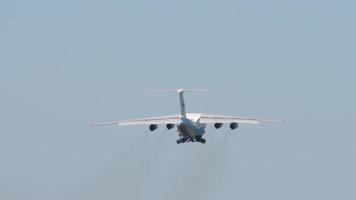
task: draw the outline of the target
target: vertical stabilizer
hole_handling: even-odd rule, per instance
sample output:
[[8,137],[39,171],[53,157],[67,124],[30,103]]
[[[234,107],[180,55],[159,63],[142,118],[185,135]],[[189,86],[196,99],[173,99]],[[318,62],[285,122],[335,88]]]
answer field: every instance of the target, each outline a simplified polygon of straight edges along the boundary
[[179,95],[180,105],[181,115],[182,117],[186,117],[186,112],[184,98],[184,90],[182,89],[181,89],[177,90],[177,91]]
[[208,92],[208,90],[204,90],[190,89],[180,89],[176,90],[166,90],[150,91],[155,93],[158,92],[158,93],[165,92],[175,92],[179,94],[180,105],[181,115],[182,117],[186,117],[186,111],[184,97],[184,92]]

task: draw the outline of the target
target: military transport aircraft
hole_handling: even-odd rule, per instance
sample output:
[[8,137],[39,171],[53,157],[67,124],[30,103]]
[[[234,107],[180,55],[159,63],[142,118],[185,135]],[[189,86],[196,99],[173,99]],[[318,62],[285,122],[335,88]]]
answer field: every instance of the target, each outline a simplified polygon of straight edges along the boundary
[[176,140],[177,144],[188,142],[199,142],[204,144],[207,141],[202,137],[205,133],[206,124],[214,124],[215,129],[218,129],[222,127],[224,123],[228,123],[231,130],[238,128],[238,124],[257,124],[261,122],[278,122],[283,123],[286,121],[276,120],[262,119],[242,117],[236,117],[220,115],[199,113],[186,113],[184,98],[184,92],[207,92],[208,90],[177,89],[179,90],[170,90],[152,91],[155,92],[174,92],[179,94],[180,106],[180,114],[167,116],[163,116],[148,118],[136,119],[120,121],[107,122],[95,123],[91,125],[95,126],[99,126],[116,125],[120,126],[133,125],[149,125],[149,131],[155,131],[160,124],[164,124],[168,130],[177,127],[177,131],[180,138]]

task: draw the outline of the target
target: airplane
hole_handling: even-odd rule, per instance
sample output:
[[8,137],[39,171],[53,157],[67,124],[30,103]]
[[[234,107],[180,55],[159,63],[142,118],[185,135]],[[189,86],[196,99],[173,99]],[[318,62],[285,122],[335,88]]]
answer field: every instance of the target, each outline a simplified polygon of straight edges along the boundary
[[237,117],[220,115],[199,113],[187,113],[184,98],[184,92],[208,92],[208,90],[179,89],[178,89],[176,90],[167,90],[153,91],[154,93],[159,92],[171,92],[178,93],[179,97],[180,105],[180,114],[174,115],[154,117],[120,121],[106,122],[95,123],[91,126],[105,126],[116,125],[120,126],[137,125],[148,125],[150,131],[155,131],[158,127],[158,125],[164,124],[168,130],[173,129],[176,125],[179,138],[175,141],[178,144],[189,142],[199,142],[205,145],[206,139],[202,138],[206,131],[205,130],[207,124],[213,124],[216,129],[218,129],[222,127],[224,123],[229,125],[231,130],[238,128],[239,124],[258,124],[262,122],[270,122],[285,123],[285,121],[281,120],[262,119],[243,117]]

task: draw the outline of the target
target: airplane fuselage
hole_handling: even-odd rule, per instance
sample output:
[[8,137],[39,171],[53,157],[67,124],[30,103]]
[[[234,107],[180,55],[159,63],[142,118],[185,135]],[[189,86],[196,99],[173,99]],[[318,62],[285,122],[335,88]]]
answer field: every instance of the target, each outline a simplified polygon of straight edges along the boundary
[[181,137],[178,141],[177,139],[177,143],[183,143],[187,141],[191,141],[193,142],[197,141],[200,142],[205,143],[205,140],[202,138],[203,134],[204,136],[206,124],[201,124],[198,122],[194,122],[186,117],[182,116],[178,124],[177,125],[177,132],[178,132],[180,137]]

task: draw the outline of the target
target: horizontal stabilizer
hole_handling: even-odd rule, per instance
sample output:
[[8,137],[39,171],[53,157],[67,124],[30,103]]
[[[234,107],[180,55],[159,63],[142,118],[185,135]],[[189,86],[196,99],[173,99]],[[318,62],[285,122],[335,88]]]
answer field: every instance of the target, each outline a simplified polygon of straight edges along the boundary
[[149,92],[152,93],[160,93],[173,92],[177,93],[184,92],[210,92],[210,90],[200,89],[169,89],[167,90],[154,90]]

